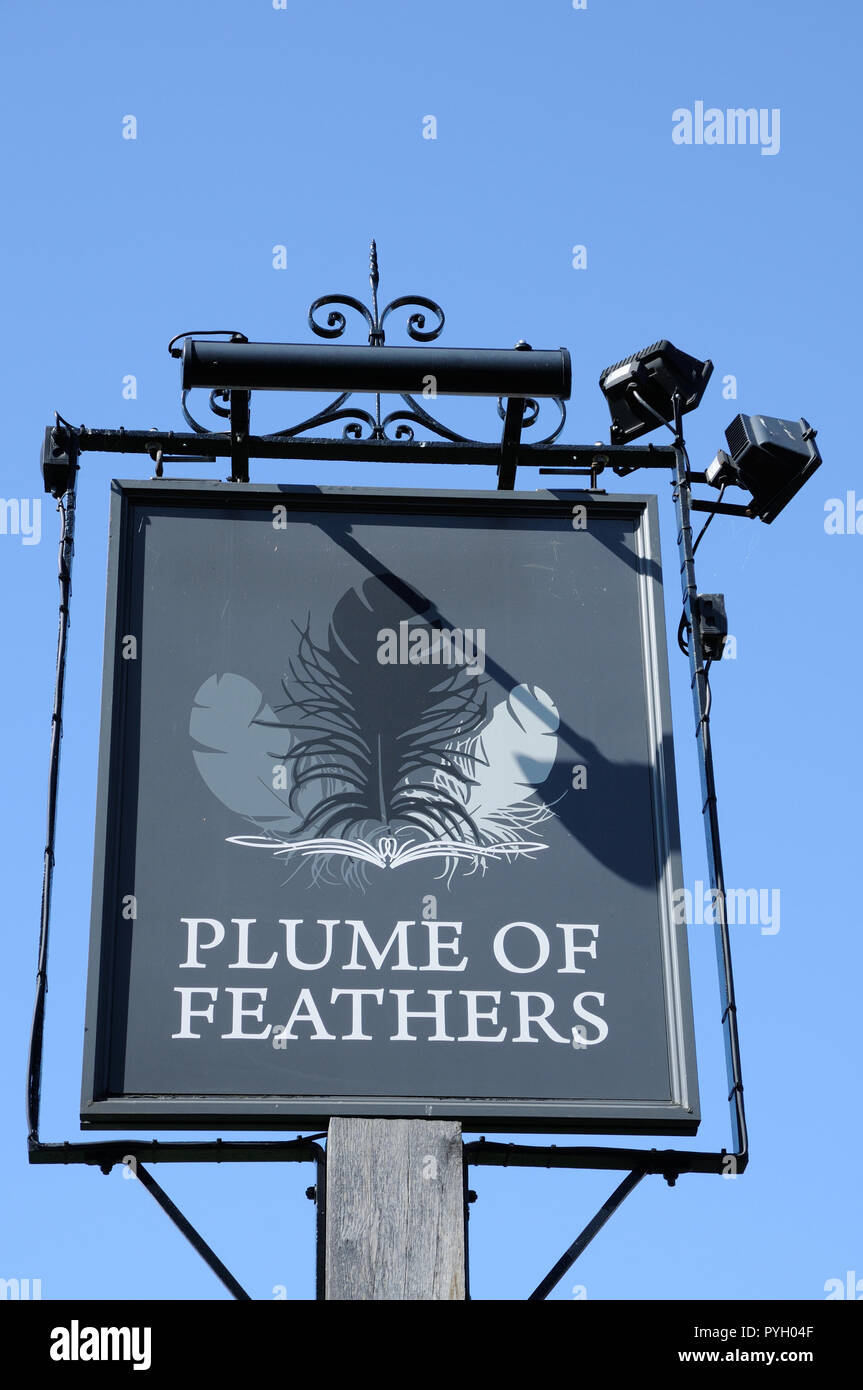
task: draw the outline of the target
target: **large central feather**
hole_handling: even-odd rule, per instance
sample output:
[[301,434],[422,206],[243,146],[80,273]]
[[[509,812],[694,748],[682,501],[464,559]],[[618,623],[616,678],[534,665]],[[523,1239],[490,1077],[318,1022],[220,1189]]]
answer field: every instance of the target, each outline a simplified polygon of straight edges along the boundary
[[[302,816],[300,832],[347,839],[410,828],[430,839],[479,837],[464,796],[457,793],[472,781],[470,761],[455,755],[452,747],[478,731],[486,719],[486,703],[478,676],[465,668],[418,660],[403,664],[382,663],[382,635],[406,623],[411,636],[424,628],[427,640],[410,648],[434,651],[442,621],[427,601],[392,575],[373,576],[341,598],[333,611],[325,647],[315,643],[309,623],[300,632],[299,650],[283,682],[288,702],[278,711],[296,738],[287,757],[295,763],[290,807]],[[442,785],[437,773],[453,779],[456,785]]]

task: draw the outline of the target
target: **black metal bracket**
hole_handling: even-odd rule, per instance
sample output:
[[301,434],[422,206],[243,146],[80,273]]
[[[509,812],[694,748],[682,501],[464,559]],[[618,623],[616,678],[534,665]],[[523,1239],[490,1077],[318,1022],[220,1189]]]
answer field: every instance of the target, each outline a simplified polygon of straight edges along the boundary
[[72,1143],[44,1143],[32,1137],[28,1142],[28,1156],[30,1164],[84,1164],[98,1167],[107,1176],[115,1166],[122,1165],[137,1178],[209,1267],[237,1300],[250,1300],[250,1296],[145,1167],[144,1162],[196,1163],[207,1160],[217,1162],[314,1162],[316,1166],[316,1184],[312,1191],[317,1207],[316,1264],[316,1297],[323,1300],[326,1172],[326,1151],[315,1141],[326,1136],[319,1134],[286,1141],[213,1141],[171,1142],[127,1140]]
[[326,1136],[318,1134],[292,1140],[236,1141],[212,1140],[170,1141],[127,1139],[118,1140],[47,1142],[31,1137],[28,1143],[28,1160],[33,1165],[57,1165],[80,1164],[98,1167],[106,1174],[130,1156],[138,1162],[196,1163],[205,1159],[217,1163],[282,1162],[321,1162],[325,1154],[316,1141]]
[[[486,466],[500,471],[504,444],[451,440],[421,440],[301,438],[294,435],[248,435],[248,458],[361,464],[376,463]],[[161,450],[163,462],[215,462],[220,458],[233,460],[234,445],[230,433],[207,435],[205,444],[200,434],[169,431],[76,427],[58,416],[57,435],[64,448],[73,448],[78,465],[84,453],[149,455],[153,460]],[[517,467],[537,467],[541,475],[562,476],[577,474],[595,479],[610,462],[615,474],[630,473],[642,468],[673,470],[675,456],[673,447],[652,445],[604,446],[527,443],[521,436],[511,441],[510,463]],[[622,453],[629,458],[625,468],[615,460]],[[527,410],[531,403],[524,399],[520,402]]]
[[208,1266],[237,1300],[251,1301],[250,1296],[234,1277],[197,1230],[192,1225],[143,1165],[138,1162],[131,1171],[186,1238]]
[[645,1175],[661,1175],[671,1186],[680,1175],[688,1173],[727,1175],[730,1169],[738,1174],[743,1172],[748,1162],[748,1151],[730,1155],[725,1149],[718,1152],[706,1151],[668,1150],[588,1146],[546,1146],[490,1141],[484,1137],[465,1144],[465,1161],[475,1166],[516,1167],[542,1167],[551,1169],[636,1170]]
[[230,416],[232,469],[230,481],[242,483],[249,483],[249,442],[250,420],[250,392],[242,390],[231,390],[230,395]]
[[725,515],[743,517],[753,519],[758,515],[751,506],[744,506],[739,504],[723,503],[700,499],[690,499],[690,508],[694,511],[705,512],[715,515]]
[[561,1257],[529,1297],[528,1301],[543,1301],[571,1267],[626,1198],[638,1184],[644,1175],[642,1171],[633,1171],[628,1174],[611,1195],[573,1243]]
[[[591,491],[597,491],[597,482],[598,478],[610,461],[608,455],[604,452],[595,452],[591,462],[587,466],[567,468],[540,468],[539,473],[543,475],[551,474],[588,477],[590,481],[589,487]],[[617,473],[621,471],[619,465],[613,470]],[[625,472],[632,471],[626,467]],[[602,446],[594,446],[598,449]]]
[[501,458],[498,468],[498,490],[513,490],[515,485],[518,462],[518,453],[526,403],[524,398],[515,398],[511,397],[507,400],[501,448]]
[[[681,460],[679,447],[649,445],[601,446],[526,445],[520,441],[516,419],[527,403],[518,397],[508,402],[509,429],[504,421],[504,441],[500,446],[444,441],[398,443],[387,440],[329,440],[248,436],[249,455],[271,458],[344,459],[347,454],[359,461],[432,462],[494,466],[503,482],[512,482],[515,468],[561,459],[561,467],[545,468],[541,472],[568,472],[567,465],[588,469],[594,482],[600,469],[610,465],[617,475],[625,475],[640,467],[676,469],[676,498],[685,497],[691,509],[688,459]],[[84,452],[149,454],[160,449],[176,459],[200,456],[201,435],[151,431],[99,430],[75,427],[58,417],[52,443],[77,461]],[[578,1150],[560,1166],[641,1168],[645,1171],[725,1172],[726,1153],[698,1156],[679,1151],[655,1169],[641,1150]],[[31,1073],[31,1099],[39,1084],[43,999],[33,1045]],[[216,457],[231,457],[236,442],[229,434],[208,436],[206,447]],[[561,1164],[561,1150],[532,1148],[526,1162],[540,1166]],[[678,541],[685,566],[692,563],[691,525],[680,526]],[[65,588],[60,618],[67,609],[70,539],[66,534],[63,546],[66,557]],[[59,742],[52,749],[50,798],[55,800]],[[69,526],[74,516],[74,486],[65,498]],[[700,728],[708,708],[706,694],[702,689],[698,715]],[[730,971],[730,953],[723,947],[720,956],[720,969]],[[742,1172],[747,1159],[738,1146],[736,1171]],[[53,864],[53,834],[45,867]],[[723,1027],[734,1018],[734,1011],[723,1015]],[[237,433],[242,434],[243,420],[237,414]],[[55,710],[55,730],[59,728],[60,709]],[[723,1007],[728,995],[727,981],[723,985]],[[38,1139],[38,1126],[32,1125],[31,1136]],[[38,1116],[38,1098],[30,1113]],[[512,1148],[505,1162],[514,1162]],[[703,744],[699,740],[699,751],[704,761]],[[73,484],[77,468],[69,473]],[[62,671],[58,663],[58,683]]]

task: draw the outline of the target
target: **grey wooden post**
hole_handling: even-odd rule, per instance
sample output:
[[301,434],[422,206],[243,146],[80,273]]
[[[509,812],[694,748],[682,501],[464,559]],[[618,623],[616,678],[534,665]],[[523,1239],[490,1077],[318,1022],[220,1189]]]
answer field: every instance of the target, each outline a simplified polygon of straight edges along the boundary
[[405,1119],[332,1118],[329,1123],[327,1149],[325,1264],[325,1299],[336,1300],[462,1300],[466,1298],[465,1192],[461,1126],[458,1122]]

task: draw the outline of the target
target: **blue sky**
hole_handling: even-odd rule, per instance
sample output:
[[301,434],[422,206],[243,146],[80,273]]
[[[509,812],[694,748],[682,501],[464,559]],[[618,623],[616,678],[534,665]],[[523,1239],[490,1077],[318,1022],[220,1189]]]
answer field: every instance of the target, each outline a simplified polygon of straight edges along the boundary
[[[306,341],[310,300],[339,290],[366,299],[369,238],[379,242],[382,302],[415,291],[444,305],[448,345],[570,347],[575,372],[565,442],[608,439],[608,414],[596,381],[603,367],[663,336],[716,365],[713,380],[686,433],[694,468],[709,462],[737,411],[807,418],[818,427],[824,466],[773,525],[722,517],[698,551],[700,589],[724,592],[738,654],[712,675],[719,803],[729,884],[781,892],[781,929],[732,928],[752,1162],[742,1178],[646,1179],[552,1296],[627,1299],[824,1298],[828,1279],[863,1278],[859,1183],[860,769],[858,611],[863,535],[826,532],[829,499],[862,494],[855,441],[859,259],[859,11],[841,1],[593,0],[482,0],[420,4],[235,0],[73,7],[48,1],[5,6],[0,102],[4,135],[5,498],[39,498],[38,447],[54,410],[89,426],[181,429],[178,370],[164,349],[183,330],[228,326],[260,340]],[[224,1298],[226,1293],[136,1182],[84,1168],[28,1168],[23,1096],[36,950],[56,621],[56,514],[44,498],[39,544],[0,534],[5,662],[0,723],[4,734],[2,1052],[2,1277],[41,1278],[44,1298]],[[148,476],[144,460],[85,454],[81,476],[57,859],[42,1129],[44,1139],[76,1138],[92,855],[110,477]],[[255,1298],[313,1296],[314,1209],[304,1196],[311,1167],[159,1167],[155,1174]],[[472,1171],[471,1284],[477,1299],[525,1298],[615,1185],[614,1174]],[[690,940],[704,1122],[695,1147],[730,1145],[711,931],[693,925]],[[490,470],[253,463],[253,480],[421,487],[494,487]],[[706,878],[686,662],[672,650],[671,671],[686,884]],[[673,113],[698,103],[780,112],[775,154],[753,145],[675,144]],[[490,439],[499,431],[493,403],[440,402],[440,416]],[[669,637],[679,615],[672,506],[661,491]],[[252,405],[258,432],[298,421],[304,402],[277,396]],[[651,492],[651,474],[607,487]],[[586,247],[586,268],[573,268],[573,247]],[[518,486],[536,488],[539,476],[523,469]]]

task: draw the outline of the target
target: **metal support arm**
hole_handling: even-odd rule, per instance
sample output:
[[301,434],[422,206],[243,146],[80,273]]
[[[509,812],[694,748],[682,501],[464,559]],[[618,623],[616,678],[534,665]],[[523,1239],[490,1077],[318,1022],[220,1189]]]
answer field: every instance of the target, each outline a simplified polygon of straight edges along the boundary
[[242,483],[249,483],[249,466],[250,392],[243,390],[231,390],[230,395],[230,413],[232,470],[230,481]]
[[134,1170],[136,1177],[186,1238],[208,1266],[237,1300],[250,1301],[250,1296],[234,1277],[200,1234],[168,1196],[154,1178],[141,1164],[137,1164]]
[[[398,464],[410,463],[500,467],[502,444],[453,441],[305,438],[281,435],[262,436],[248,435],[248,458],[348,462],[362,464],[382,462]],[[231,434],[75,427],[60,419],[54,431],[58,440],[72,443],[78,455],[89,453],[163,455],[163,461],[232,459],[235,447]],[[640,467],[670,469],[675,465],[672,446],[642,445],[615,446],[531,444],[511,435],[512,458],[518,467],[538,467],[544,472],[567,472],[572,466],[595,471],[597,464],[624,467],[628,472]]]
[[642,1171],[633,1171],[623,1180],[580,1234],[530,1296],[527,1301],[543,1301],[564,1275],[572,1266],[633,1189],[638,1185],[644,1175]]
[[689,653],[693,701],[702,791],[702,806],[710,885],[717,908],[715,933],[732,1125],[735,1141],[735,1172],[742,1172],[748,1160],[748,1142],[744,1106],[736,1005],[726,907],[726,898],[709,719],[710,707],[707,671],[699,627],[695,614],[697,595],[691,515],[691,486],[688,478],[689,464],[681,429],[680,399],[676,395],[674,497],[678,529],[678,544],[681,562],[680,570],[684,612],[690,626]]
[[498,490],[512,490],[515,486],[518,462],[519,447],[524,416],[525,402],[523,398],[511,397],[507,400],[501,450],[501,456],[498,468]]

